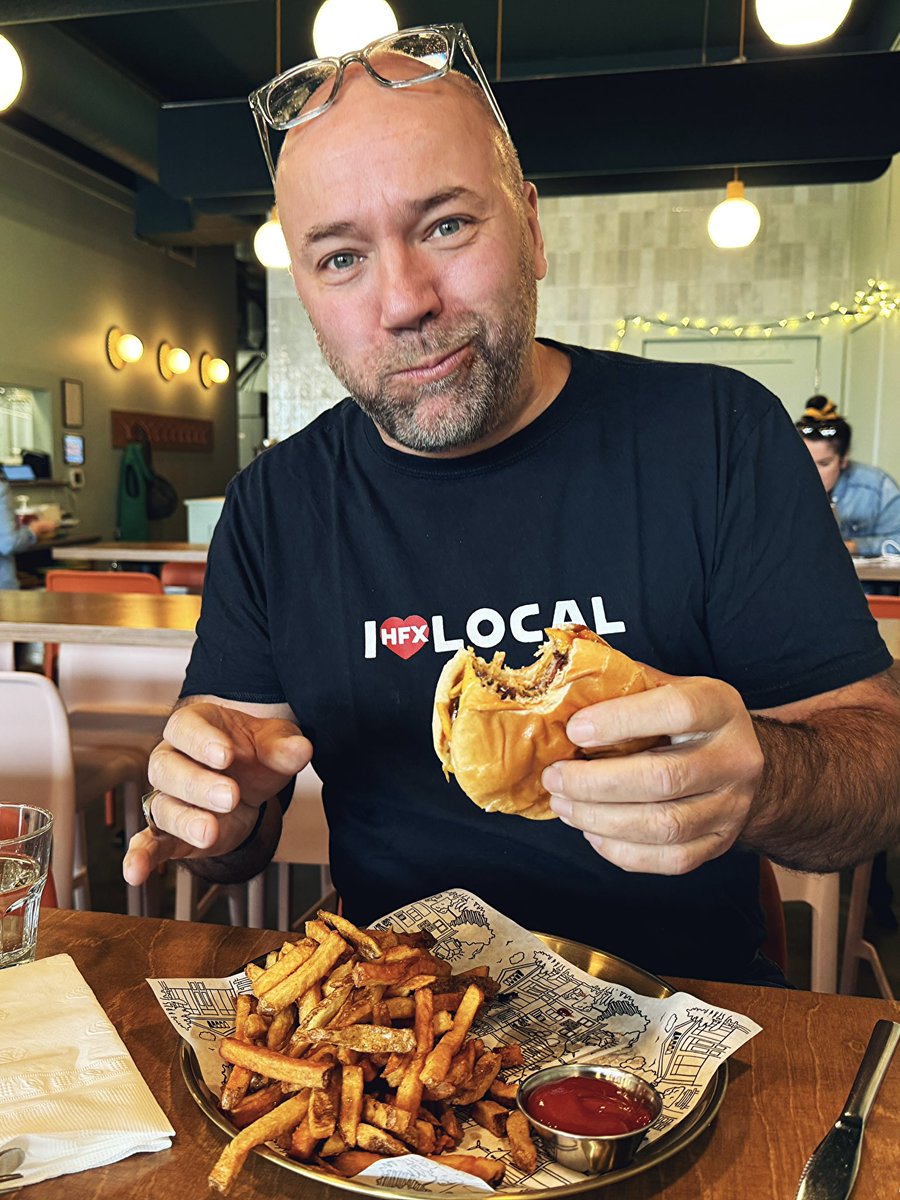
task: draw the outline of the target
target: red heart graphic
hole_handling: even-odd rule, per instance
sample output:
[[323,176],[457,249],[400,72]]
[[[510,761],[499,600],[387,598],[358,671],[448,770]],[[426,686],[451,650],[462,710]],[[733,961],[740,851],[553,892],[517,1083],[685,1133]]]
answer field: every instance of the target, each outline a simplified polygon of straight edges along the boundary
[[421,616],[411,615],[406,618],[392,617],[386,619],[380,627],[381,643],[400,657],[405,660],[410,658],[426,645],[430,635],[428,624]]

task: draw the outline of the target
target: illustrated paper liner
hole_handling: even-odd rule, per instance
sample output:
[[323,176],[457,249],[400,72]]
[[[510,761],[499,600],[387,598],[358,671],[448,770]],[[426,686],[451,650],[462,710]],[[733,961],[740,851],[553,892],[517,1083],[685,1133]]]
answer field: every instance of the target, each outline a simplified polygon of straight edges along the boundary
[[[405,906],[373,923],[376,928],[429,931],[437,941],[430,952],[452,964],[454,973],[485,965],[498,987],[498,998],[477,1018],[474,1030],[489,1048],[512,1042],[521,1043],[525,1066],[504,1074],[514,1082],[543,1067],[575,1061],[628,1069],[655,1086],[663,1098],[663,1112],[644,1137],[645,1148],[692,1111],[722,1063],[762,1028],[749,1018],[708,1004],[684,992],[658,1000],[589,976],[548,949],[536,937],[469,892],[455,888]],[[235,995],[252,990],[244,972],[226,978],[147,980],[171,1023],[194,1050],[204,1082],[218,1098],[228,1070],[217,1051],[218,1038],[233,1033]],[[493,1190],[485,1183],[412,1154],[381,1161],[353,1178],[386,1186],[443,1192]],[[549,1157],[538,1137],[538,1169],[526,1177],[513,1163],[507,1145],[470,1120],[464,1123],[464,1139],[456,1151],[503,1160],[507,1168],[503,1186],[540,1189],[584,1180],[584,1176],[561,1166]]]

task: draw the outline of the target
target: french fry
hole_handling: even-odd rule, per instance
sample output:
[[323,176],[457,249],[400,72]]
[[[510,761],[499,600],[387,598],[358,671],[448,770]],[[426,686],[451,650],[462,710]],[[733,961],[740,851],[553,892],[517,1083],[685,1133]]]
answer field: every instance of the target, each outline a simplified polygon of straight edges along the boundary
[[486,1050],[476,1061],[470,1081],[464,1086],[458,1089],[454,1095],[454,1102],[460,1105],[471,1104],[479,1100],[485,1095],[499,1072],[500,1066],[500,1054]]
[[502,1105],[492,1100],[482,1099],[473,1104],[471,1110],[471,1116],[478,1124],[499,1138],[505,1135],[509,1110]]
[[281,1010],[272,1018],[265,1036],[267,1047],[280,1052],[291,1038],[296,1020],[296,1007],[292,1004]]
[[[508,1107],[514,1107],[516,1103],[516,1098],[518,1091],[518,1085],[512,1082],[495,1079],[488,1090],[488,1094],[491,1099],[506,1105]],[[501,1069],[503,1056],[501,1051]]]
[[[222,1109],[226,1111],[234,1108],[246,1095],[252,1076],[252,1070],[238,1066],[230,1075],[221,1095],[220,1102]],[[247,1030],[248,1022],[253,1014],[251,1010],[255,1002],[248,994],[239,994],[235,1004],[235,1039],[245,1042],[250,1042]]]
[[462,1139],[463,1133],[459,1119],[453,1107],[448,1103],[441,1104],[440,1121],[442,1127],[449,1138],[457,1146]]
[[364,1078],[362,1066],[354,1065],[345,1065],[342,1070],[341,1083],[341,1094],[338,1121],[338,1126],[341,1136],[349,1147],[355,1145],[358,1126],[361,1118],[363,1106]]
[[306,1035],[313,1044],[324,1042],[337,1046],[343,1046],[369,1054],[405,1053],[415,1049],[415,1034],[413,1030],[365,1025],[354,1025],[344,1028],[307,1030]]
[[317,916],[322,922],[338,932],[344,939],[356,947],[365,959],[372,960],[381,958],[383,951],[377,940],[368,932],[357,927],[340,915],[319,909]]
[[483,998],[482,992],[474,985],[469,985],[455,1014],[452,1028],[445,1034],[428,1056],[421,1073],[422,1082],[427,1087],[432,1087],[443,1080],[449,1070],[452,1059],[461,1047]]
[[326,1139],[334,1135],[340,1102],[341,1081],[339,1072],[334,1072],[326,1088],[311,1092],[308,1114],[309,1132],[317,1141]]
[[504,1164],[498,1160],[457,1153],[450,1153],[433,1156],[429,1156],[430,1160],[445,1166],[474,1175],[496,1187],[502,1181],[505,1170]]
[[304,1118],[309,1097],[301,1093],[292,1097],[239,1132],[225,1148],[209,1175],[209,1185],[222,1194],[227,1195],[249,1152],[255,1147],[273,1139],[294,1128]]
[[382,1159],[386,1156],[376,1153],[355,1149],[346,1151],[336,1156],[333,1161],[335,1167],[342,1176],[351,1177]]
[[397,1090],[396,1106],[411,1113],[416,1113],[420,1107],[424,1088],[421,1073],[428,1055],[433,1047],[434,1038],[433,1025],[433,993],[423,989],[416,993],[414,1030],[416,1042],[413,1056]]
[[312,1157],[316,1146],[316,1139],[310,1129],[309,1118],[307,1113],[293,1131],[290,1144],[290,1153],[292,1157],[300,1161],[306,1161]]
[[537,1166],[537,1150],[531,1135],[528,1120],[520,1110],[516,1109],[508,1114],[506,1131],[510,1147],[511,1155],[516,1166],[522,1171],[527,1174],[534,1172]]
[[525,1064],[521,1045],[517,1043],[511,1043],[500,1047],[501,1061],[502,1068],[519,1067],[523,1067]]
[[408,1154],[409,1150],[401,1141],[382,1129],[360,1121],[357,1131],[357,1144],[359,1148],[381,1155],[393,1157]]
[[222,1038],[219,1044],[219,1053],[222,1058],[238,1067],[245,1067],[252,1071],[257,1071],[271,1079],[306,1088],[323,1088],[327,1086],[333,1067],[331,1062],[315,1062],[308,1059],[294,1059],[266,1048],[243,1043],[231,1038]]
[[276,1082],[247,1095],[229,1112],[229,1119],[239,1129],[246,1127],[281,1103],[284,1097],[279,1084]]
[[[260,999],[260,1011],[275,1013],[303,995],[310,987],[322,980],[336,964],[343,954],[350,950],[348,945],[336,932],[328,931],[328,935],[307,960],[288,976],[264,992]],[[277,970],[280,963],[272,970]]]
[[248,965],[247,974],[253,984],[254,994],[259,998],[286,978],[311,957],[317,946],[312,942],[299,942],[294,944],[289,944],[289,949],[283,949],[281,955],[262,972],[257,967],[253,973]]

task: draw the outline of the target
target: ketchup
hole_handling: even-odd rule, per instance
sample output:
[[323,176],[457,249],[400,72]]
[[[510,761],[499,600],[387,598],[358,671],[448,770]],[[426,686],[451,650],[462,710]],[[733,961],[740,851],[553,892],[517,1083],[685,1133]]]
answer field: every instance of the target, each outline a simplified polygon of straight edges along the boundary
[[543,1124],[565,1133],[595,1136],[612,1136],[634,1132],[650,1124],[652,1119],[652,1112],[646,1104],[609,1081],[595,1076],[576,1075],[536,1087],[528,1096],[526,1103],[528,1113]]

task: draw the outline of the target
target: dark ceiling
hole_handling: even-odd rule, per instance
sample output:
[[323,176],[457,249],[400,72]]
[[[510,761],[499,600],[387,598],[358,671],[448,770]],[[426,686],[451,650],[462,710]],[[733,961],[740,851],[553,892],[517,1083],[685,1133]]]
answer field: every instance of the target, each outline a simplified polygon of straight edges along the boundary
[[[829,42],[801,50],[777,48],[762,34],[748,0],[744,64],[738,61],[741,0],[504,0],[498,95],[527,169],[545,192],[607,192],[721,185],[736,163],[750,182],[779,184],[869,179],[881,174],[900,145],[900,56],[891,52],[900,31],[900,0],[856,0],[844,25]],[[26,85],[16,106],[2,118],[16,129],[137,191],[137,234],[172,245],[239,242],[254,228],[272,198],[246,101],[246,94],[276,72],[275,0],[68,0],[0,0],[0,30],[16,44],[26,64]],[[393,0],[400,27],[455,19],[465,24],[491,81],[497,80],[497,0]],[[311,29],[320,0],[282,0],[282,62],[286,66],[313,56]]]

